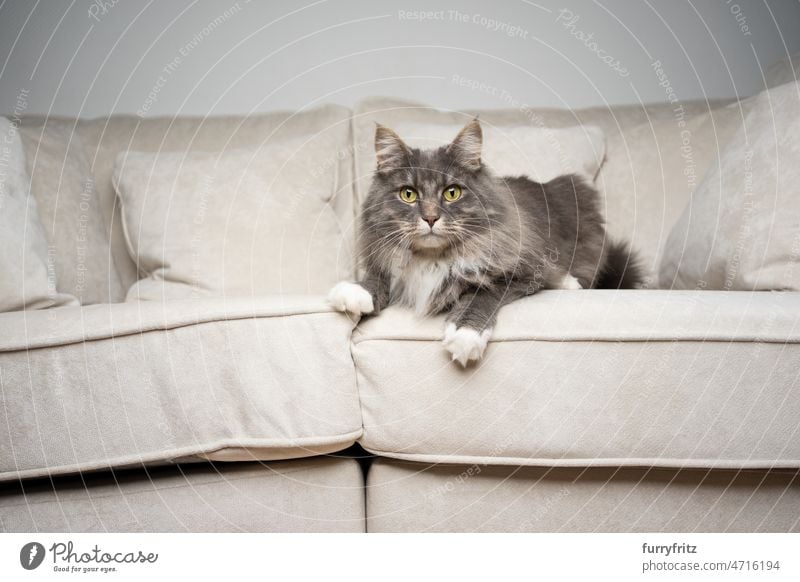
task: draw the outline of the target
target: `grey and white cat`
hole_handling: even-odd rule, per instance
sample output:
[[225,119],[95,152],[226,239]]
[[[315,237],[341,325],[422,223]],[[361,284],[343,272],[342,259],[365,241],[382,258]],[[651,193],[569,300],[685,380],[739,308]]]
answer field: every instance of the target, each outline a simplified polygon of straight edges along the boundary
[[505,304],[544,289],[633,288],[642,281],[642,273],[627,246],[607,239],[597,191],[577,175],[565,175],[543,184],[524,177],[498,177],[481,161],[482,129],[476,118],[466,125],[449,145],[428,151],[408,147],[394,131],[379,125],[374,138],[378,165],[360,216],[359,255],[364,275],[360,282],[340,282],[330,292],[329,301],[336,309],[354,314],[377,314],[385,306],[396,303],[411,307],[420,315],[448,312],[443,345],[462,366],[483,357],[499,309]]

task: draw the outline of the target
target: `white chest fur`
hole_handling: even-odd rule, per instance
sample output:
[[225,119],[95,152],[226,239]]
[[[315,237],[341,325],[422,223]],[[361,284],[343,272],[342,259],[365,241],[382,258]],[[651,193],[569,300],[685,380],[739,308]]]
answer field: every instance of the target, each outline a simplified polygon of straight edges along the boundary
[[465,285],[477,286],[485,283],[485,258],[458,257],[454,259],[428,259],[410,255],[406,255],[397,259],[392,270],[392,281],[391,285],[392,301],[412,308],[420,315],[436,312],[446,308],[459,298],[461,291]]
[[420,315],[427,314],[435,296],[441,292],[442,288],[450,274],[450,263],[442,260],[434,260],[414,259],[397,268],[392,278],[392,294],[397,302],[412,308]]

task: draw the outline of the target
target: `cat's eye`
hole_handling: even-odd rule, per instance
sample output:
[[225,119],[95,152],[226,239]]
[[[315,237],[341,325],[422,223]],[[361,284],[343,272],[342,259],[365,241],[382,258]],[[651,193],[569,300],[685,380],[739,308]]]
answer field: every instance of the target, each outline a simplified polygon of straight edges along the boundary
[[460,187],[456,185],[452,185],[443,190],[442,194],[445,200],[449,202],[453,202],[457,200],[461,197],[462,192]]
[[403,187],[400,191],[399,195],[401,200],[406,203],[411,204],[415,203],[418,197],[417,192],[413,188],[407,187]]

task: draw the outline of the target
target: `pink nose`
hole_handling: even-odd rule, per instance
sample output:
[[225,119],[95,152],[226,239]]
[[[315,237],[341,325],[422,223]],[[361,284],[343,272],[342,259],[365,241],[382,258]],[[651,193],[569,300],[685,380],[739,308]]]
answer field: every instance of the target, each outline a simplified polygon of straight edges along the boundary
[[439,218],[439,216],[422,216],[423,220],[429,224],[432,229],[435,223]]

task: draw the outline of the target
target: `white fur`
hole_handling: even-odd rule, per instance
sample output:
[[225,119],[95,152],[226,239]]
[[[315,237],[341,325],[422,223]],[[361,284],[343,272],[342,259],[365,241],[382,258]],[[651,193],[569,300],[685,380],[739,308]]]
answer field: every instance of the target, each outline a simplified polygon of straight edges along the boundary
[[578,290],[583,288],[579,281],[575,277],[568,273],[561,278],[561,280],[557,288],[561,289],[570,290]]
[[345,311],[357,315],[367,314],[372,313],[374,309],[373,300],[371,294],[359,284],[343,281],[333,287],[328,296],[329,303],[338,311]]
[[414,309],[418,315],[426,315],[433,295],[438,291],[449,274],[449,267],[446,261],[435,261],[411,260],[402,270],[399,276],[403,283],[402,294],[399,298],[399,302]]
[[[398,302],[411,308],[420,316],[427,314],[432,300],[436,293],[442,289],[442,285],[450,275],[469,280],[480,280],[480,274],[484,268],[484,262],[476,259],[458,258],[453,262],[404,257],[392,267],[392,294]],[[402,281],[402,293],[397,294],[397,289]]]
[[453,273],[458,277],[466,279],[473,278],[479,275],[483,270],[485,266],[485,262],[481,260],[462,257],[460,257],[453,263]]
[[491,335],[491,327],[481,332],[466,327],[456,328],[455,324],[451,323],[446,326],[443,342],[445,348],[451,353],[453,361],[458,361],[462,366],[466,366],[470,361],[477,361],[482,357]]

